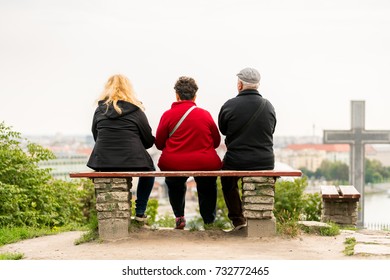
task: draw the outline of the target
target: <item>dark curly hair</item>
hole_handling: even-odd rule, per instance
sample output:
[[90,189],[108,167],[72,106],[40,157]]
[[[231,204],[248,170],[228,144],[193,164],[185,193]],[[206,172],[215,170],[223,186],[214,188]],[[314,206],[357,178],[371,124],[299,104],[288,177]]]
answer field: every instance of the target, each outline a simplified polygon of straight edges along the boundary
[[178,93],[181,100],[192,100],[195,96],[198,89],[198,87],[194,79],[189,77],[183,76],[177,80],[175,85],[174,88],[176,92],[177,93]]

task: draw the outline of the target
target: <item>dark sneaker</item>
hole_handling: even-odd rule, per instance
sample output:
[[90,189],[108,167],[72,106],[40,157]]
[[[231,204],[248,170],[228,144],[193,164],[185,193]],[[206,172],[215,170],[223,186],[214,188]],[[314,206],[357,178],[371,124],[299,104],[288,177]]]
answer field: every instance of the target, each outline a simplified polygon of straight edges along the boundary
[[247,227],[247,221],[244,222],[246,223],[240,224],[234,227],[233,231],[238,231]]
[[246,221],[243,223],[239,224],[235,226],[231,229],[222,230],[225,231],[223,232],[234,234],[234,235],[239,234],[239,235],[244,234],[248,231],[246,231],[247,227],[247,221]]
[[147,219],[147,216],[144,214],[138,214],[135,216],[135,220],[138,222],[142,223],[146,223]]
[[176,225],[175,229],[184,229],[184,228],[186,225],[186,221],[184,217],[185,216],[180,216],[182,217],[177,217],[176,220]]

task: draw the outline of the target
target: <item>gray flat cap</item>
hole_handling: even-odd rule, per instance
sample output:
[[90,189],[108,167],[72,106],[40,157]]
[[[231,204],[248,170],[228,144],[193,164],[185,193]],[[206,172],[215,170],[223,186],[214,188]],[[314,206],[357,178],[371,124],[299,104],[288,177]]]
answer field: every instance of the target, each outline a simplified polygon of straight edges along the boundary
[[259,83],[261,77],[259,73],[256,69],[248,67],[243,69],[237,74],[237,75],[239,79],[243,81],[248,83],[255,84]]

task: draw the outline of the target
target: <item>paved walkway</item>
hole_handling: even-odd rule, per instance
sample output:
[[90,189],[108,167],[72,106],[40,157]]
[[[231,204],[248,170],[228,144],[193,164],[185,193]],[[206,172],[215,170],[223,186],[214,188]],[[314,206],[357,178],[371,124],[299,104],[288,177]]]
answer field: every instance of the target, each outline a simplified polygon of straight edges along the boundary
[[[362,256],[382,256],[390,259],[390,231],[383,231],[363,229],[358,230],[341,230],[341,233],[346,240],[353,238],[356,243],[353,251],[353,255]],[[325,223],[321,222],[309,221],[303,221],[299,223],[305,226],[313,228],[324,227],[329,227],[329,225]]]
[[[115,242],[90,242],[75,246],[75,242],[84,232],[69,232],[25,240],[0,247],[0,253],[23,253],[25,260],[74,260],[78,259],[95,260],[151,260],[189,260],[218,260],[222,259],[231,260],[331,260],[362,260],[383,259],[390,260],[390,231],[377,231],[363,230],[351,231],[343,230],[338,236],[321,236],[314,234],[303,234],[296,238],[288,238],[280,236],[265,238],[244,238],[219,231],[180,231],[169,229],[155,231],[145,228],[130,233],[129,238]],[[352,237],[356,242],[352,256],[345,255],[344,251],[346,247],[345,241]]]
[[354,255],[367,255],[386,256],[390,256],[390,232],[382,231],[361,230],[357,231],[350,231],[350,238],[355,238],[357,243],[354,248]]

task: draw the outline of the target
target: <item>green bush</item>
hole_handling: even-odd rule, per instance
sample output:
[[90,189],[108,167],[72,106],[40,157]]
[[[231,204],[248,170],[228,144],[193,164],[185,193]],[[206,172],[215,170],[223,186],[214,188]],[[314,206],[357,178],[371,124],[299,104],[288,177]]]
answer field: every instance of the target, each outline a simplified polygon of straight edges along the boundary
[[303,193],[307,185],[307,176],[302,178],[294,179],[294,181],[277,181],[275,185],[275,202],[274,215],[279,222],[288,221],[295,221],[304,220],[319,221],[321,213],[321,198],[318,193],[310,194]]
[[148,218],[148,222],[149,224],[153,224],[155,223],[158,212],[158,210],[159,204],[157,199],[149,199],[147,203],[147,208],[145,212]]
[[2,123],[0,123],[0,227],[12,226],[57,227],[74,223],[79,224],[85,223],[88,219],[92,208],[93,186],[91,182],[83,181],[77,181],[67,182],[59,180],[55,180],[50,173],[50,169],[42,169],[37,165],[41,161],[52,159],[56,156],[50,151],[21,137],[20,133],[14,132]]
[[298,221],[304,208],[303,192],[307,185],[307,180],[305,176],[304,178],[300,179],[294,179],[294,181],[277,181],[275,185],[275,197],[274,214],[277,220],[284,221],[291,220]]
[[304,205],[303,209],[302,218],[303,220],[314,221],[320,221],[321,215],[321,209],[322,205],[321,196],[319,193],[309,193],[303,195],[303,205]]
[[166,227],[171,228],[175,226],[175,219],[173,215],[166,213],[164,216],[160,217],[159,218],[155,223],[154,225],[156,225],[158,227]]

